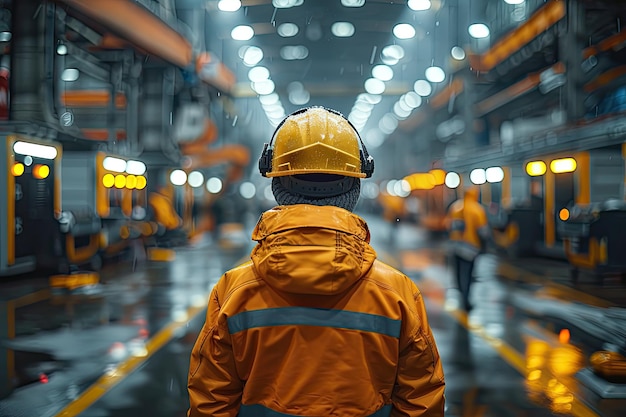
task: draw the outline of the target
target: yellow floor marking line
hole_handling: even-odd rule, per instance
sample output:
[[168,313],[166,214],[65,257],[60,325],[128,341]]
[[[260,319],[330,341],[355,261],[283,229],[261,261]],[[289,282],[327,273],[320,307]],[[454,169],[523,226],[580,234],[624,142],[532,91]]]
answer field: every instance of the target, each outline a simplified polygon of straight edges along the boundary
[[[77,398],[68,404],[57,413],[54,417],[73,417],[81,413],[94,403],[132,372],[136,369],[173,338],[177,331],[182,327],[186,327],[188,323],[196,318],[196,316],[206,309],[206,305],[187,308],[187,319],[179,322],[171,322],[147,341],[145,346],[146,350],[142,356],[132,356],[125,361],[118,364],[115,369],[102,376],[93,384],[88,388]],[[249,256],[246,255],[233,265],[238,265],[249,260]]]
[[[482,326],[469,322],[467,315],[464,311],[458,310],[451,310],[446,311],[461,324],[465,328],[470,332],[479,336],[490,346],[508,363],[520,373],[526,379],[528,375],[528,370],[525,357],[511,346],[502,340],[489,334]],[[568,413],[575,417],[599,417],[599,415],[592,410],[575,396],[572,402],[572,408]]]
[[145,346],[146,350],[142,355],[132,356],[117,365],[115,369],[110,371],[101,377],[77,398],[67,405],[54,416],[57,417],[70,417],[78,415],[90,406],[126,377],[172,339],[178,329],[187,325],[187,322],[192,320],[201,312],[206,308],[204,307],[192,307],[187,310],[187,314],[188,320],[181,322],[172,322],[155,334],[152,338],[148,340]]

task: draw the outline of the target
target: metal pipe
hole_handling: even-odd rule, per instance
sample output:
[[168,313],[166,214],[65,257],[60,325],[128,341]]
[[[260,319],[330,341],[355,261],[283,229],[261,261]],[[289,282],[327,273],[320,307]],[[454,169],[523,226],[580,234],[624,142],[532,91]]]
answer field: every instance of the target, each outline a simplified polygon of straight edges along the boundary
[[93,19],[140,48],[180,67],[186,67],[192,63],[193,52],[191,44],[181,35],[157,17],[132,1],[126,0],[61,0],[80,12]]

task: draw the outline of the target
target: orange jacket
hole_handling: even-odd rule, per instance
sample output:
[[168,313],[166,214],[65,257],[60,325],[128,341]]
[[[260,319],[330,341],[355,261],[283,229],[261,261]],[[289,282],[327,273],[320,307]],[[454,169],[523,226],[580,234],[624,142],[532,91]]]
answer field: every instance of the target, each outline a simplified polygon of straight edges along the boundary
[[455,250],[457,254],[469,260],[475,258],[480,252],[482,241],[488,239],[490,235],[490,231],[487,217],[485,209],[478,201],[478,192],[476,188],[470,188],[465,193],[463,200],[458,200],[453,203],[448,210],[449,228],[449,236],[455,245]]
[[444,378],[438,351],[428,323],[423,301],[417,286],[402,273],[376,260],[376,254],[369,244],[370,235],[366,223],[359,217],[343,209],[329,206],[295,205],[277,207],[262,214],[252,236],[258,243],[251,255],[252,260],[224,274],[214,288],[210,297],[206,320],[192,352],[188,382],[191,417],[336,416],[346,417],[417,416],[443,417],[444,410]]

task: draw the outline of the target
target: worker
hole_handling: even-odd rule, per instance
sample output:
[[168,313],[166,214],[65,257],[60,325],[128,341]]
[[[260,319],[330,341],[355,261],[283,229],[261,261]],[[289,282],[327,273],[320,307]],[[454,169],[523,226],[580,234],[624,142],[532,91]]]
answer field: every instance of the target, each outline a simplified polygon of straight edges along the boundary
[[248,262],[225,273],[214,287],[209,299],[206,320],[191,354],[188,384],[191,417],[336,416],[348,417],[417,416],[440,417],[444,415],[444,375],[438,351],[428,320],[423,298],[417,287],[407,276],[376,259],[376,253],[369,244],[370,234],[366,222],[352,212],[359,198],[361,178],[372,176],[374,164],[354,127],[340,113],[321,107],[311,107],[297,111],[284,119],[263,151],[259,164],[261,174],[272,179],[272,190],[279,205],[262,214],[252,234],[257,243]]
[[470,301],[470,289],[473,279],[473,271],[476,258],[480,254],[484,244],[491,236],[485,209],[478,201],[479,189],[473,185],[465,191],[463,198],[453,202],[448,211],[448,227],[451,244],[456,282],[461,296],[461,307],[469,312],[473,307]]

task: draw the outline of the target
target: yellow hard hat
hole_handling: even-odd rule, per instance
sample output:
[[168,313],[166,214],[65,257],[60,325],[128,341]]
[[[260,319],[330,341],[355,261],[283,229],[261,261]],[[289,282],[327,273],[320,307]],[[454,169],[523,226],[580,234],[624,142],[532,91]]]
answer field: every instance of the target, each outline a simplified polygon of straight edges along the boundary
[[[267,177],[278,177],[302,174],[332,174],[351,177],[362,178],[371,176],[373,169],[373,160],[368,154],[356,130],[349,121],[338,112],[321,107],[309,107],[298,111],[285,118],[275,131],[271,142],[265,145],[259,164],[260,173]],[[358,148],[360,141],[362,150]]]

